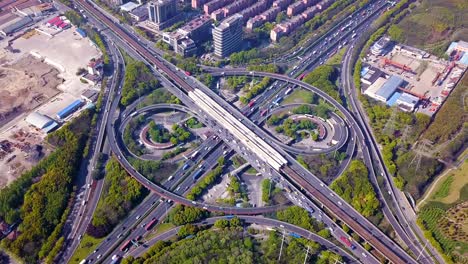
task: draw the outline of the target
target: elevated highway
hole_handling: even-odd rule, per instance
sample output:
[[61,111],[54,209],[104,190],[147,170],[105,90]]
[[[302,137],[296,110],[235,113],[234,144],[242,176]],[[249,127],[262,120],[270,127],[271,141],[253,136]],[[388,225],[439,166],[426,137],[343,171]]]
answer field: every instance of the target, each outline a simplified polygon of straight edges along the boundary
[[[397,246],[379,230],[357,212],[343,200],[337,196],[326,186],[316,187],[310,181],[319,181],[315,176],[311,176],[309,172],[304,170],[295,160],[290,158],[286,153],[280,153],[288,158],[288,165],[280,168],[282,172],[286,172],[286,176],[300,185],[300,188],[306,189],[308,197],[315,197],[325,206],[336,214],[357,233],[368,241],[375,249],[379,251],[391,261],[395,263],[416,263],[405,251]],[[193,93],[197,93],[194,88],[185,81],[168,63],[156,58],[122,29],[111,21],[87,2],[83,0],[77,0],[78,3],[91,14],[97,17],[113,31],[146,59],[149,63],[160,71],[172,82],[181,89],[177,96],[181,96],[184,100],[183,94]],[[133,168],[123,156],[115,141],[111,139],[111,147],[116,153],[119,161],[125,169],[146,187],[159,193],[160,195],[186,205],[201,207],[196,201],[189,201],[179,196],[169,192],[158,186],[150,182]],[[253,209],[240,208],[238,209],[233,209],[233,213],[248,214],[248,211]],[[216,211],[221,211],[225,212],[226,210],[217,206],[210,205],[205,210]],[[203,92],[208,97],[217,96],[205,88]],[[324,192],[329,192],[331,197],[337,197],[332,199],[325,196]],[[232,106],[227,106],[227,108],[233,110]],[[380,237],[375,239],[375,233]],[[339,201],[341,206],[336,205]],[[249,125],[254,126],[250,121]],[[256,133],[263,133],[257,130]],[[269,164],[274,167],[276,164]],[[238,117],[238,112],[234,111]],[[258,213],[261,208],[257,208]],[[116,135],[112,135],[114,139]],[[265,206],[262,210],[266,210]]]

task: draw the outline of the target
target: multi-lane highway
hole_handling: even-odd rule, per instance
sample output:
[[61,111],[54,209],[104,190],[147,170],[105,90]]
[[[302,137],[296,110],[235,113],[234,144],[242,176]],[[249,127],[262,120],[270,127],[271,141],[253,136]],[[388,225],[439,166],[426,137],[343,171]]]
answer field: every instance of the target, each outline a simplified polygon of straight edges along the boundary
[[[361,263],[353,257],[350,253],[337,246],[328,240],[323,238],[312,232],[288,223],[273,219],[261,217],[247,216],[237,216],[240,220],[248,224],[256,224],[269,227],[269,230],[275,230],[278,232],[294,233],[309,240],[317,242],[325,248],[342,256],[345,258],[346,263]],[[167,240],[176,235],[180,227],[176,227],[161,234],[145,242],[141,246],[129,251],[127,254],[136,257],[141,256],[145,251],[159,240]],[[193,224],[200,226],[207,225],[213,225],[217,220],[227,218],[225,217],[211,217],[201,222]],[[377,261],[373,263],[378,263]]]
[[[341,73],[341,78],[343,83],[344,91],[347,95],[354,114],[360,125],[362,133],[368,140],[369,144],[363,146],[363,154],[370,171],[374,185],[378,186],[377,174],[374,170],[373,162],[377,163],[377,168],[383,179],[384,186],[388,189],[387,193],[390,197],[395,209],[395,217],[387,205],[383,210],[395,230],[410,249],[417,256],[417,260],[422,263],[433,263],[435,259],[438,263],[444,263],[443,259],[440,255],[427,241],[421,231],[417,226],[414,220],[408,220],[404,213],[405,207],[411,210],[406,204],[408,204],[405,197],[401,197],[403,194],[395,186],[383,162],[382,155],[373,135],[369,125],[366,121],[364,111],[361,107],[357,97],[357,92],[353,84],[351,56],[354,48],[350,48],[346,53],[343,59],[343,69]],[[379,192],[380,199],[386,203],[383,193]],[[426,246],[430,253],[426,252]]]
[[[286,176],[306,189],[306,195],[312,195],[328,208],[336,209],[335,213],[345,222],[360,235],[365,238],[378,250],[386,256],[392,261],[397,263],[401,262],[414,263],[413,259],[384,235],[379,240],[373,239],[373,226],[365,226],[360,223],[366,221],[359,214],[355,217],[349,215],[355,213],[355,210],[339,198],[335,199],[331,199],[323,193],[328,192],[334,195],[327,187],[317,188],[309,182],[312,179],[318,180],[312,175],[303,171],[295,173],[298,169],[293,167],[298,163],[286,154],[288,162],[294,166],[288,165],[281,170],[290,174]],[[103,22],[120,37],[126,41],[133,48],[137,51],[151,64],[156,67],[178,86],[183,90],[176,95],[182,97],[184,93],[192,93],[192,98],[194,98],[193,93],[197,93],[200,98],[211,98],[217,99],[217,96],[205,87],[192,88],[193,86],[184,81],[184,77],[160,59],[152,56],[147,50],[120,28],[85,1],[79,0],[80,5]],[[118,153],[119,160],[124,167],[136,178],[143,184],[152,190],[157,191],[160,195],[174,198],[178,202],[188,205],[198,206],[197,202],[192,201],[189,204],[187,200],[169,192],[158,186],[150,183],[145,177],[133,169],[120,155],[122,154],[115,144],[111,144],[113,151]],[[231,106],[219,101],[216,104],[210,103],[215,109],[228,109],[230,115],[240,118],[241,114]],[[269,164],[274,168],[279,165],[283,167],[282,161],[278,160],[279,163],[273,163]],[[219,207],[210,206],[207,210],[220,210]],[[264,132],[257,130],[253,133],[263,136]],[[256,127],[253,123],[248,120],[247,122],[250,127]],[[226,121],[233,124],[238,122]],[[187,98],[180,99],[185,102]],[[260,144],[261,140],[256,139]],[[202,89],[199,93],[197,89]],[[210,114],[213,119],[214,114]],[[265,145],[265,150],[269,148]],[[223,133],[220,129],[219,134]],[[206,106],[203,109],[208,110]],[[305,186],[299,183],[307,184]],[[341,203],[339,206],[338,201]]]

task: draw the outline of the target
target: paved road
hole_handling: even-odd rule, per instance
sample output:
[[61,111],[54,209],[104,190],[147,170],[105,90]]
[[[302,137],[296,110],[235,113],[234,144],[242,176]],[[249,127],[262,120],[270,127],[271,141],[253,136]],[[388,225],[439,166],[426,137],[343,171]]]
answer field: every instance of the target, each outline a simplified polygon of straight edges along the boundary
[[[434,263],[433,257],[440,263],[444,263],[443,259],[439,254],[427,241],[415,221],[413,217],[406,218],[404,210],[405,206],[401,204],[408,204],[404,195],[399,189],[395,187],[393,181],[384,164],[381,153],[371,129],[369,125],[366,121],[364,112],[358,100],[357,92],[353,84],[353,80],[351,59],[352,49],[349,49],[345,55],[343,62],[342,78],[344,89],[348,95],[352,108],[363,132],[363,137],[367,138],[368,145],[363,144],[363,154],[365,155],[366,163],[370,170],[374,185],[378,186],[376,175],[374,169],[373,162],[377,163],[377,167],[384,181],[384,185],[387,190],[395,209],[396,219],[390,210],[387,204],[382,192],[379,192],[380,199],[384,201],[386,205],[383,211],[397,233],[415,255],[420,263]],[[425,247],[432,253],[428,254]],[[372,153],[374,158],[371,157],[371,151]]]
[[108,92],[106,86],[103,101],[105,102],[103,114],[99,116],[96,128],[98,135],[94,146],[91,150],[93,153],[88,168],[84,184],[77,194],[76,202],[70,215],[71,222],[69,223],[71,229],[67,237],[67,243],[66,250],[62,252],[61,261],[67,263],[70,259],[79,244],[79,239],[84,233],[91,219],[98,202],[102,190],[103,180],[98,181],[94,181],[92,177],[93,170],[96,164],[99,154],[103,152],[103,148],[105,136],[105,127],[107,123],[112,118],[109,114],[110,105],[116,90],[120,90],[122,86],[121,77],[125,69],[123,63],[123,59],[119,51],[112,46],[110,49],[110,53],[115,71],[108,81],[110,88]]
[[[206,87],[199,84],[194,87],[192,83],[197,84],[196,80],[184,76],[172,65],[162,59],[153,57],[146,49],[120,28],[114,24],[84,1],[80,0],[79,3],[87,10],[100,19],[123,39],[131,45],[136,50],[141,53],[150,64],[157,66],[158,69],[169,77],[171,81],[182,87],[188,92],[198,88],[205,94],[214,100],[236,118],[240,118],[240,113],[230,105],[219,99],[219,97]],[[321,198],[323,203],[333,207],[335,209],[343,207],[340,212],[347,224],[351,226],[359,227],[358,233],[367,238],[374,247],[382,252],[386,252],[387,256],[395,261],[401,261],[414,263],[414,260],[400,248],[395,246],[392,241],[382,234],[379,240],[371,239],[371,237],[374,233],[373,225],[368,226],[368,221],[359,214],[350,206],[340,198],[338,197],[332,199],[325,196],[324,192],[330,192],[330,196],[336,197],[326,186],[319,187],[313,189],[321,193]],[[121,152],[112,139],[111,146],[114,152],[118,153],[119,160],[126,170],[127,170],[138,180],[144,185],[163,196],[172,198],[178,202],[183,204],[195,206],[200,206],[197,202],[193,201],[190,203],[186,200],[172,193],[169,193],[159,186],[152,184],[130,166],[127,160],[121,158]],[[304,170],[296,161],[286,154],[285,156],[291,164],[289,167],[297,171],[301,171],[304,180],[314,180],[320,182],[315,176]],[[191,100],[186,97],[180,89],[178,94],[175,88],[176,95],[189,107],[196,107]],[[248,119],[246,122],[255,132],[259,137],[265,136],[265,133],[257,129],[255,125]],[[223,208],[210,206],[206,209],[214,211],[227,211]],[[237,213],[248,213],[243,209],[235,209]],[[220,128],[219,130],[219,136],[226,136]],[[261,212],[260,208],[257,208],[256,212]],[[257,164],[264,167],[267,164]],[[314,183],[309,183],[310,188]],[[274,171],[269,170],[270,175]],[[246,157],[249,161],[251,157]],[[218,120],[209,120],[215,122]],[[224,133],[229,133],[229,130]],[[297,166],[301,168],[294,168]]]
[[[344,257],[347,263],[361,263],[346,251],[339,247],[332,242],[314,233],[307,230],[288,223],[273,219],[255,216],[239,216],[238,218],[248,224],[256,224],[275,228],[279,232],[284,232],[288,233],[292,232],[299,235],[304,238],[318,243],[328,250],[338,254]],[[167,240],[177,235],[177,233],[180,227],[175,227],[147,241],[141,247],[134,248],[124,255],[129,256],[139,257],[150,247],[160,240]],[[213,225],[217,220],[227,218],[225,217],[213,217],[194,224],[200,226],[207,225]]]

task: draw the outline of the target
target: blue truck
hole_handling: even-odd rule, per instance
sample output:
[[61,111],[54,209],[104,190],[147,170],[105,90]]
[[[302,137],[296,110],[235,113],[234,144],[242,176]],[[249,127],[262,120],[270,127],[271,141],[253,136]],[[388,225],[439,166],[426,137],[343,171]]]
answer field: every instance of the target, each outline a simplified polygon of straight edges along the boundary
[[193,173],[193,177],[192,175],[194,181],[200,177],[202,175],[203,169],[199,169],[197,170]]
[[283,98],[281,97],[279,97],[273,101],[273,104],[278,105],[279,103],[280,102],[281,102]]
[[190,164],[186,163],[185,163],[182,168],[184,171],[188,168],[189,168]]
[[300,235],[293,232],[291,232],[288,234],[292,237],[297,238],[301,238],[301,236]]
[[234,218],[234,215],[226,215],[225,217],[226,219],[230,219]]

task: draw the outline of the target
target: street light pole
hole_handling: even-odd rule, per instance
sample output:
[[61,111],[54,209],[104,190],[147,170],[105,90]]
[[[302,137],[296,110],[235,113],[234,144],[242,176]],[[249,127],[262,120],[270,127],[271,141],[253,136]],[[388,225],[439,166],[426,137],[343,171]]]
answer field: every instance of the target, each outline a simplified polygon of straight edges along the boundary
[[282,240],[281,244],[280,251],[278,259],[278,263],[280,261],[282,253],[282,250],[284,242],[285,235],[285,231],[283,228],[283,233]]

